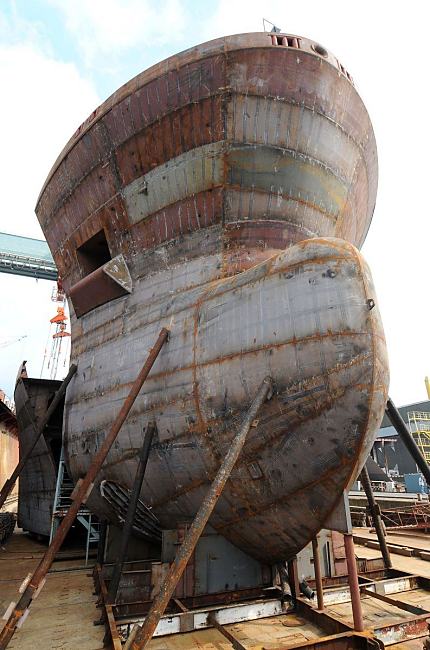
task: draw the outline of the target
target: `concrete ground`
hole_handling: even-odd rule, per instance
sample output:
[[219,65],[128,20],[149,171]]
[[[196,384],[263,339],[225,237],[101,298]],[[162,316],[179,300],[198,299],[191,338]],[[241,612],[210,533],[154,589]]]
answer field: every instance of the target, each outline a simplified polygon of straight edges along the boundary
[[[387,533],[387,540],[389,543],[430,552],[430,535],[424,533],[408,531],[404,533]],[[400,570],[430,578],[430,562],[416,557],[408,557],[400,555],[396,553],[391,553],[393,567]],[[371,559],[382,556],[378,549],[371,549],[355,542],[356,556]],[[354,537],[365,538],[373,541],[377,541],[376,533],[371,533],[369,528],[354,528]]]
[[[93,626],[93,621],[100,618],[100,611],[96,607],[96,598],[93,594],[94,587],[90,569],[82,567],[84,560],[79,559],[56,561],[47,577],[46,583],[39,596],[32,604],[29,615],[21,629],[17,630],[8,647],[12,650],[100,650],[103,646],[104,626]],[[0,612],[2,616],[11,601],[17,601],[19,587],[28,574],[34,570],[46,549],[46,545],[29,538],[29,536],[19,531],[12,536],[5,548],[0,548]],[[5,622],[0,619],[0,630]]]

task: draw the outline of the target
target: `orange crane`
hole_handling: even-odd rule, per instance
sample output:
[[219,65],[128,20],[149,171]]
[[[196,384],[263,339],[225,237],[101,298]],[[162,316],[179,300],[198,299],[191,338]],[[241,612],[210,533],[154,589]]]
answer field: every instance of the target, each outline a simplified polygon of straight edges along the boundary
[[[65,297],[60,278],[58,279],[57,286],[52,295],[52,300],[60,304],[57,308],[57,314],[50,319],[50,327],[40,376],[42,376],[46,360],[47,362],[47,367],[50,371],[50,379],[56,379],[58,368],[60,360],[63,356],[63,365],[66,366],[68,359],[68,341],[71,335],[67,330],[67,323],[68,317],[65,312]],[[51,345],[48,353],[49,341],[51,341]]]

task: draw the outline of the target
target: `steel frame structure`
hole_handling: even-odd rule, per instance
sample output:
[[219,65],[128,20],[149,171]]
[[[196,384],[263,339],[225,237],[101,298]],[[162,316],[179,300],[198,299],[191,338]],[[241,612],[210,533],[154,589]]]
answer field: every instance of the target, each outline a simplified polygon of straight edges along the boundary
[[[430,580],[393,569],[384,569],[383,558],[369,561],[357,560],[360,585],[360,598],[374,598],[408,613],[398,620],[357,631],[344,618],[337,617],[330,611],[317,609],[302,597],[297,598],[294,614],[319,627],[323,636],[305,643],[301,642],[287,648],[337,648],[341,649],[360,648],[378,648],[427,636],[429,611],[403,601],[397,597],[400,593],[419,588],[430,590]],[[235,593],[229,595],[230,601],[222,600],[222,594],[212,594],[212,604],[206,606],[203,599],[193,607],[187,602],[176,603],[177,599],[172,599],[169,604],[169,612],[162,616],[153,637],[157,637],[214,627],[229,640],[233,648],[245,648],[230,630],[225,630],[224,625],[283,615],[288,613],[279,592],[275,589],[259,593]],[[105,641],[116,650],[128,649],[127,636],[137,623],[142,625],[151,603],[109,604],[107,586],[101,565],[95,565],[94,578],[106,631]],[[323,579],[324,593],[324,605],[328,607],[351,600],[347,576],[340,576],[334,579]],[[284,650],[285,646],[281,642],[275,650]]]

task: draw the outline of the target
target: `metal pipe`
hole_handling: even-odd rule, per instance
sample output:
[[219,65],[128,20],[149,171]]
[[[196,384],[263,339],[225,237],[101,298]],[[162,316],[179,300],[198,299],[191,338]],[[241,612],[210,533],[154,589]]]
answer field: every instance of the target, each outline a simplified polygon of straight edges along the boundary
[[53,414],[64,396],[68,385],[76,372],[77,366],[72,363],[67,375],[56,392],[53,399],[38,427],[34,422],[33,418],[29,415],[34,432],[34,437],[30,445],[26,451],[22,456],[9,479],[6,480],[0,492],[0,509],[4,504],[6,499],[12,490],[16,481],[42,435]]
[[152,637],[182,574],[210,517],[242,449],[251,426],[261,406],[267,398],[272,388],[272,381],[270,377],[265,377],[238,431],[234,437],[230,447],[191,525],[186,534],[183,542],[177,553],[174,561],[156,596],[141,628],[135,626],[125,647],[137,650],[143,649]]
[[108,598],[109,603],[115,602],[128,547],[129,541],[132,531],[133,523],[146,469],[154,433],[156,429],[155,423],[151,421],[146,431],[143,444],[139,456],[139,462],[127,510],[126,518],[123,527],[120,546],[117,559],[114,567],[111,581],[109,585]]
[[345,550],[348,572],[348,580],[351,598],[352,609],[354,626],[354,630],[361,633],[364,629],[359,586],[353,538],[352,534],[345,534],[344,537]]
[[360,475],[360,479],[364,488],[372,517],[373,522],[377,535],[384,562],[384,565],[386,569],[392,568],[392,564],[390,555],[386,541],[379,506],[375,500],[367,467],[364,465]]
[[140,390],[169,334],[168,330],[163,328],[160,332],[156,343],[150,352],[121,409],[114,421],[101,447],[94,458],[85,477],[79,480],[72,495],[73,502],[55,534],[44,556],[37,567],[19,601],[15,606],[0,634],[0,650],[4,650],[13,636],[17,625],[26,612],[38,590],[42,588],[44,579],[52,564],[56,554],[62,544],[78,513],[81,504],[86,501],[94,485],[94,481],[104,462],[116,437],[133,405]]
[[314,566],[315,581],[316,585],[317,597],[317,602],[318,610],[322,611],[324,609],[322,577],[320,560],[318,544],[318,540],[316,536],[312,541],[312,545]]
[[420,451],[412,435],[406,425],[401,415],[391,399],[392,398],[388,398],[386,409],[386,413],[408,450],[424,477],[429,487],[430,487],[430,469],[426,461]]

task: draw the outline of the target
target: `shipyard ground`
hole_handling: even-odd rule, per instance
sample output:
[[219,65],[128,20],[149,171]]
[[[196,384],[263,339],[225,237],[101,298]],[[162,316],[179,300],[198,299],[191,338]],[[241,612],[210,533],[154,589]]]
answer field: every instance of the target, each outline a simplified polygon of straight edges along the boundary
[[[41,593],[32,606],[28,618],[9,644],[10,650],[51,650],[98,650],[103,648],[104,627],[92,625],[99,615],[96,605],[97,597],[93,594],[94,586],[90,568],[85,567],[81,552],[78,557],[72,558],[77,553],[64,551],[54,564]],[[46,550],[46,544],[41,543],[18,530],[0,551],[0,606],[3,614],[11,601],[17,601],[18,590],[23,581],[34,569]],[[0,621],[0,629],[4,622]],[[59,559],[63,556],[68,559]]]
[[[65,550],[53,565],[44,588],[32,607],[30,615],[8,646],[13,650],[35,650],[35,647],[46,650],[98,650],[103,648],[104,626],[93,623],[100,619],[101,611],[98,607],[90,567],[83,566],[84,560],[73,551]],[[295,647],[327,636],[327,631],[318,625],[318,618],[312,621],[299,614],[284,614],[225,626],[247,650],[270,650]],[[17,530],[5,548],[0,550],[0,606],[4,611],[12,600],[16,600],[18,589],[25,577],[32,571],[45,550],[46,546]],[[154,638],[147,647],[154,650],[198,649],[203,650],[226,650],[233,645],[216,630],[211,628],[194,632]],[[362,594],[361,600],[366,628],[386,628],[400,624],[411,618],[411,613],[382,600]],[[430,562],[419,558],[393,553],[392,557],[394,569],[430,579]],[[416,585],[409,589],[395,591],[394,597],[400,602],[430,611],[430,590]],[[329,596],[330,590],[325,593],[327,601],[325,613],[352,627],[351,604]],[[430,550],[430,537],[422,533],[389,535],[389,540],[403,548]],[[421,648],[427,630],[422,626],[419,638],[405,638],[399,643],[394,639],[390,646],[396,650]],[[356,544],[357,557],[372,559],[381,556],[377,550]],[[354,530],[355,537],[374,541],[375,536],[367,529]]]

